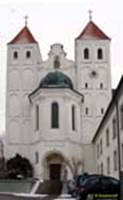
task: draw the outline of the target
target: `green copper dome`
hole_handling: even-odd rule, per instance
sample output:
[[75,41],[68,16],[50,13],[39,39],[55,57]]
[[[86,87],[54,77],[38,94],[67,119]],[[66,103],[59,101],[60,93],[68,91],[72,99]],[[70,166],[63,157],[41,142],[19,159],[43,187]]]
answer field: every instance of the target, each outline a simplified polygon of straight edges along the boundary
[[69,88],[73,89],[73,85],[72,82],[69,77],[61,72],[57,71],[53,72],[51,72],[46,75],[41,81],[39,87],[42,88]]

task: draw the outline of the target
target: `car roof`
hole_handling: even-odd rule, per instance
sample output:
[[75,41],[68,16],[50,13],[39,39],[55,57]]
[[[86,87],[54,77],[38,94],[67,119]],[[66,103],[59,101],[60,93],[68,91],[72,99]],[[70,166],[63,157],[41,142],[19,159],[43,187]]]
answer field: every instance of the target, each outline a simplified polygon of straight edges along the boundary
[[90,179],[97,179],[95,178],[102,179],[113,180],[119,182],[119,180],[113,177],[103,175],[97,174],[93,174],[89,175],[84,181],[83,179],[82,185],[83,185],[89,182],[90,181],[92,180]]

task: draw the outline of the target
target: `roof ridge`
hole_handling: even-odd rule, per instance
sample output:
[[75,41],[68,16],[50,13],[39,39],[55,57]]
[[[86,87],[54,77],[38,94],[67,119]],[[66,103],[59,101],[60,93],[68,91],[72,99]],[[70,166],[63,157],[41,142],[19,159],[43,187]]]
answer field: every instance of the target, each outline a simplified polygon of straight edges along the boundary
[[11,44],[20,43],[18,42],[23,41],[23,43],[37,43],[37,42],[29,29],[26,25],[21,29],[21,31],[7,44]]
[[89,21],[88,23],[83,30],[76,39],[105,39],[110,40],[110,38],[96,25],[93,21]]

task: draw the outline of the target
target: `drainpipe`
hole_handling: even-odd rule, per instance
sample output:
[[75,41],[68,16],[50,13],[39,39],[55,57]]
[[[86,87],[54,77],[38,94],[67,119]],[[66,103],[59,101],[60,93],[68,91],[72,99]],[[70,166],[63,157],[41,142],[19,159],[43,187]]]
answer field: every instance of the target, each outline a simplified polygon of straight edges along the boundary
[[119,171],[118,169],[119,173],[120,185],[120,200],[123,200],[123,182],[122,184],[123,180],[123,174],[121,168],[121,153],[120,149],[121,143],[120,132],[120,128],[119,113],[118,100],[116,100],[116,111],[117,125],[117,145],[118,157],[118,161]]

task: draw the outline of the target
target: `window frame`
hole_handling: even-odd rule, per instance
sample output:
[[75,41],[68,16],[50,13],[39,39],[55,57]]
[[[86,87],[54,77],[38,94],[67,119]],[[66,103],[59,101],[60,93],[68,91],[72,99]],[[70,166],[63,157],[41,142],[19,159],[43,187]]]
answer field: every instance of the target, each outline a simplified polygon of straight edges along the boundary
[[107,128],[106,131],[106,146],[108,147],[110,144],[110,139],[109,128]]
[[114,167],[114,171],[117,171],[118,169],[118,157],[117,150],[114,150],[113,155]]
[[114,117],[112,121],[112,127],[113,131],[112,129],[113,135],[114,136],[112,136],[114,140],[116,138],[117,134],[117,124],[116,117]]
[[28,50],[26,52],[26,58],[29,59],[31,58],[31,52],[32,51]]
[[40,105],[36,104],[35,111],[35,130],[38,131],[39,129],[39,106]]
[[90,52],[89,48],[86,47],[83,51],[83,55],[85,60],[89,60],[90,58]]
[[59,104],[56,102],[52,102],[51,107],[51,128],[57,128],[55,129],[59,128]]
[[103,60],[103,49],[102,48],[98,48],[97,51],[97,59],[99,60]]
[[101,107],[101,115],[105,114],[104,113],[104,109],[105,108]]
[[101,162],[100,167],[100,172],[103,176],[104,171],[104,167],[103,162]]
[[121,158],[122,168],[123,166],[123,142],[121,145]]
[[103,141],[101,137],[100,142],[100,155],[104,154],[103,153]]
[[121,126],[121,130],[123,130],[123,103],[120,107],[120,120]]
[[59,69],[61,64],[60,65],[60,60],[59,56],[55,56],[54,61],[54,67],[55,69]]
[[72,109],[71,107],[72,111],[72,130],[75,131],[76,129],[76,109],[75,105],[72,105]]
[[14,60],[18,59],[18,51],[14,51],[13,54],[13,59],[16,59]]
[[85,115],[87,115],[88,117],[89,113],[89,108],[87,107],[85,107]]
[[88,89],[88,84],[89,83],[85,82],[85,89]]
[[35,162],[36,164],[39,163],[39,152],[37,150],[35,153]]
[[110,175],[110,157],[108,155],[107,160],[107,174]]
[[100,85],[100,89],[103,89],[104,87],[103,83],[101,81]]

